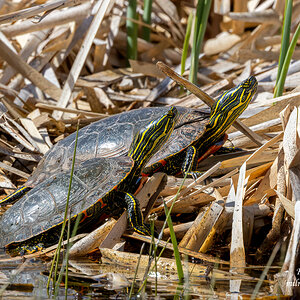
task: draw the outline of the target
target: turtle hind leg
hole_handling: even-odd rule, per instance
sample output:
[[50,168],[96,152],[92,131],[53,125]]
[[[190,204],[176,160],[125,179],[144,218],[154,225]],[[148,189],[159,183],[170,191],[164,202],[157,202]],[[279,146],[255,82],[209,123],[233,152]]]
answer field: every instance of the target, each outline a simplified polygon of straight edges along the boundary
[[45,249],[45,247],[43,243],[30,243],[22,242],[20,243],[12,243],[6,246],[6,251],[9,255],[14,256],[18,256],[18,255],[22,256],[34,253],[41,250]]
[[4,198],[0,200],[0,206],[2,206],[14,203],[15,202],[21,198],[29,191],[33,188],[31,187],[23,186],[19,188],[14,192]]
[[34,253],[40,251],[44,250],[49,247],[55,245],[59,240],[60,235],[61,231],[61,226],[59,225],[51,228],[42,232],[39,234],[22,241],[15,241],[5,246],[6,250],[7,253],[12,256],[22,256]]
[[151,237],[151,230],[149,225],[144,223],[143,221],[143,217],[141,212],[139,202],[137,198],[131,194],[129,193],[124,193],[124,198],[126,205],[127,210],[128,220],[134,230],[135,231],[140,234],[146,235],[150,235]]
[[23,256],[27,254],[31,254],[36,252],[41,251],[46,248],[45,247],[44,244],[40,243],[32,245],[27,245],[20,247],[20,251],[19,252],[21,256]]

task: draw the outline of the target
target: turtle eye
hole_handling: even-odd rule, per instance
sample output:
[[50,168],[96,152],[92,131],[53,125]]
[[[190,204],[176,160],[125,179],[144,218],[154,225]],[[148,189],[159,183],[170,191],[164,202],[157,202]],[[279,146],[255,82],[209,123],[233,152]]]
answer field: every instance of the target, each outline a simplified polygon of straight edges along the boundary
[[257,81],[255,77],[254,76],[250,76],[249,78],[244,81],[241,85],[242,88],[245,89],[246,92],[251,92],[255,91],[255,90],[257,86]]

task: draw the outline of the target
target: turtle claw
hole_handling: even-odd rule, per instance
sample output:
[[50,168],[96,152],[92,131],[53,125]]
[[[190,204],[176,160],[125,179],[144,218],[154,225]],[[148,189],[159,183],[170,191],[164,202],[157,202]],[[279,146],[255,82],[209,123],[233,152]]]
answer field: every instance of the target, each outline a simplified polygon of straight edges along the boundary
[[191,171],[193,172],[188,172],[187,175],[190,176],[196,181],[198,178],[199,177],[204,174],[202,173],[204,172],[196,171]]
[[196,181],[198,177],[197,175],[198,174],[194,172],[193,171],[191,175],[194,180],[195,181]]
[[149,236],[153,235],[151,233],[151,228],[149,224],[142,224],[144,225],[134,227],[133,229],[138,233],[143,235],[147,235]]
[[[140,226],[139,229],[141,232],[143,231],[142,235],[152,236],[151,225],[149,224],[145,224],[144,222],[143,226]],[[158,233],[155,227],[154,228],[154,233],[153,233],[155,238],[159,237],[158,236]]]

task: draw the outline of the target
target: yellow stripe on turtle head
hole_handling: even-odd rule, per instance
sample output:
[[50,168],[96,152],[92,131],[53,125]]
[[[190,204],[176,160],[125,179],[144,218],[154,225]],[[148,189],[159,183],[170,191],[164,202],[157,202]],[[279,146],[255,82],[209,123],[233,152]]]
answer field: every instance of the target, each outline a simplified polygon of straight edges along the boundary
[[257,79],[253,76],[251,76],[245,80],[235,87],[227,91],[220,96],[217,101],[212,110],[209,122],[207,126],[207,130],[213,129],[215,133],[219,136],[224,134],[225,132],[232,124],[242,113],[246,109],[257,90]]

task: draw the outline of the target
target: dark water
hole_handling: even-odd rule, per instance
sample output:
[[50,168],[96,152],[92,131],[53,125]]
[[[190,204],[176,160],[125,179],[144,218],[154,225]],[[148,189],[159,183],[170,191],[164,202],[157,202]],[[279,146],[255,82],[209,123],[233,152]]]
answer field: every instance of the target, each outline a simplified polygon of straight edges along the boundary
[[[128,266],[124,266],[97,262],[86,258],[78,260],[70,260],[69,265],[68,286],[67,299],[128,299],[129,292],[134,275],[134,268]],[[24,263],[20,260],[11,260],[2,252],[0,256],[0,298],[7,299],[48,299],[52,297],[48,295],[46,288],[50,266],[50,261],[44,261],[40,259],[27,259]],[[205,298],[209,298],[222,299],[229,295],[229,287],[230,281],[226,278],[215,278],[211,275],[207,277],[201,276],[189,276],[189,284],[184,286],[185,291],[188,291],[192,299]],[[144,299],[155,299],[155,286],[157,287],[158,299],[173,299],[176,294],[181,298],[183,286],[178,285],[176,274],[157,273],[157,283],[153,274],[149,277],[144,294]],[[257,280],[242,280],[241,289],[241,295],[251,295],[257,282]],[[265,282],[260,290],[260,296],[274,295],[272,292],[273,282]],[[142,268],[138,274],[138,279],[134,288],[133,299],[143,299],[136,296],[144,274]],[[59,290],[57,299],[65,299],[65,286],[62,284]],[[262,270],[262,269],[253,270],[257,278]]]

